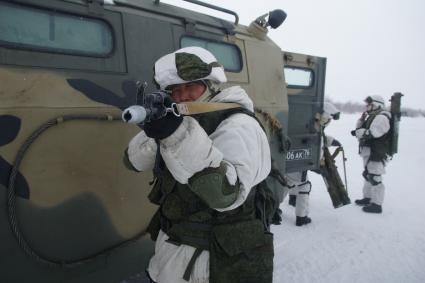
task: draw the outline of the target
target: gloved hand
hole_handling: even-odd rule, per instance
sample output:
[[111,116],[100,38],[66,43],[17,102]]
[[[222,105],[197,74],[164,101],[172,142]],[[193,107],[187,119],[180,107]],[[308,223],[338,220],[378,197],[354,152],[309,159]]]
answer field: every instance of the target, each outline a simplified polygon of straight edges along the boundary
[[363,138],[369,134],[369,130],[368,130],[364,128],[358,128],[360,129],[356,129],[355,132],[356,137],[359,139]]
[[[183,121],[183,116],[176,117],[173,113],[168,112],[165,116],[159,119],[153,120],[145,124],[143,128],[147,136],[156,139],[163,139],[168,137],[175,132],[175,131]],[[164,104],[168,109],[174,101],[168,96],[164,100]]]
[[342,146],[340,142],[338,140],[334,139],[331,144],[331,146],[338,146],[338,147]]

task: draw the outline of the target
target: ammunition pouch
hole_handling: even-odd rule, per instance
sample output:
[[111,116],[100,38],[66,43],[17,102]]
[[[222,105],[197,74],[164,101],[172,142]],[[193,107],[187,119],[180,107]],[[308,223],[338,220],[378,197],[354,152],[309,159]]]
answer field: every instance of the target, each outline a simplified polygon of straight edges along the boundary
[[215,226],[212,232],[212,239],[210,247],[210,283],[271,283],[273,271],[273,258],[274,254],[273,247],[273,234],[264,231],[262,222],[259,220],[251,220],[242,222],[232,223]]
[[196,248],[191,261],[187,267],[183,279],[184,277],[188,282],[192,271],[194,263],[202,250],[208,250],[210,254],[210,283],[272,283],[273,265],[274,250],[273,245],[273,234],[264,231],[262,222],[256,219],[246,221],[213,225],[209,224],[190,222],[184,222],[172,225],[170,229],[165,230],[169,238],[167,242],[178,245],[183,244],[189,245]]
[[371,153],[369,159],[371,161],[382,161],[380,162],[387,160],[387,155],[389,152],[389,148],[390,146],[388,137],[389,137],[386,133],[383,137],[376,139],[372,140],[371,145],[370,143]]
[[229,206],[235,201],[239,191],[239,181],[234,185],[230,185],[227,179],[226,174],[226,168],[223,163],[217,168],[207,168],[197,173],[189,179],[189,188],[201,199],[211,208],[224,208]]

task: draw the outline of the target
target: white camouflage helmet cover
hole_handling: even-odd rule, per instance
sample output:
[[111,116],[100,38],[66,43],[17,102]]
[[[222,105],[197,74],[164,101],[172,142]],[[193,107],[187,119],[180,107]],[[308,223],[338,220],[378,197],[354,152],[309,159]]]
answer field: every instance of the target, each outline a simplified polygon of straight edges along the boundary
[[373,105],[373,109],[384,108],[385,108],[385,102],[382,96],[378,95],[371,95],[366,98],[365,101],[367,104],[371,104]]
[[335,105],[329,102],[324,102],[324,113],[325,113],[330,116],[334,115],[340,112],[336,107]]
[[194,81],[205,80],[210,80],[218,84],[223,83],[227,81],[223,66],[218,63],[216,58],[206,49],[199,47],[185,47],[162,57],[155,62],[154,73],[155,71],[154,78],[158,85],[163,90],[172,85],[182,84]]
[[339,116],[340,111],[337,109],[335,105],[329,102],[324,102],[323,112],[322,117],[323,117],[327,119],[331,119],[335,117]]
[[329,124],[332,119],[337,120],[339,119],[339,115],[340,113],[338,109],[331,103],[327,102],[324,102],[322,115],[321,113],[319,122],[321,126],[325,127]]

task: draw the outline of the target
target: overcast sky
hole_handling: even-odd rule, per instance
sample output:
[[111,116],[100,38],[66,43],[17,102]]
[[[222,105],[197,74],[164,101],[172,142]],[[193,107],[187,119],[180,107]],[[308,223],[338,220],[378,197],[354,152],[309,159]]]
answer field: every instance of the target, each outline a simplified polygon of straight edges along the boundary
[[[421,82],[425,82],[425,0],[278,0],[249,1],[245,0],[203,0],[206,2],[238,12],[241,24],[247,25],[258,16],[275,9],[282,9],[288,14],[287,19],[278,29],[269,31],[269,35],[283,50],[320,56],[327,58],[326,96],[336,101],[348,101],[361,102],[367,95],[378,94],[387,99],[395,92],[399,91],[405,94],[401,104],[406,107],[425,109],[425,88]],[[199,11],[233,21],[234,17],[207,9],[203,9],[179,0],[163,0],[165,2]]]

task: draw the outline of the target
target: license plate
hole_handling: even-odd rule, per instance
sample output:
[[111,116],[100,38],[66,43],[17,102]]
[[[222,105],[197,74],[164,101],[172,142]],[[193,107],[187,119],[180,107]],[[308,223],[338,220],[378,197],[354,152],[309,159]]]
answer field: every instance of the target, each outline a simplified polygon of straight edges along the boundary
[[303,149],[295,149],[287,151],[286,160],[290,161],[301,160],[311,159],[311,148],[307,148]]

